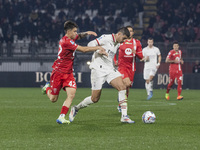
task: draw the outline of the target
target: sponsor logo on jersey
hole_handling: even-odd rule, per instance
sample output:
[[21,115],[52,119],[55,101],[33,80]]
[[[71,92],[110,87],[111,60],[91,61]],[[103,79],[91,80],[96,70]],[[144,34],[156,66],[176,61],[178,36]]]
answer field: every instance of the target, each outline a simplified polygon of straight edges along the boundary
[[127,55],[131,55],[132,53],[132,49],[128,48],[125,49],[125,54]]
[[125,42],[125,44],[131,44],[133,43]]

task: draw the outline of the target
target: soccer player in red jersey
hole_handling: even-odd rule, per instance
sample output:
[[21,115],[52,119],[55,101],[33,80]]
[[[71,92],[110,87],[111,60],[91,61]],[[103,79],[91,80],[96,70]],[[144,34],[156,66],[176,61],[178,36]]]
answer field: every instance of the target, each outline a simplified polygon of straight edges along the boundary
[[177,79],[178,83],[177,92],[178,90],[178,95],[177,100],[182,100],[183,98],[183,96],[181,96],[182,88],[182,73],[181,64],[185,63],[184,62],[182,58],[182,52],[183,51],[179,50],[179,46],[178,42],[174,42],[173,45],[173,50],[172,50],[169,52],[165,62],[168,63],[170,63],[169,70],[169,76],[170,78],[169,83],[167,87],[167,91],[165,97],[168,101],[170,99],[169,94],[169,92],[171,88],[174,83],[175,78]]
[[77,34],[77,30],[78,28],[77,24],[71,21],[67,21],[64,23],[64,27],[65,35],[59,42],[58,58],[57,59],[54,63],[52,67],[53,69],[50,79],[50,83],[46,83],[46,84],[42,89],[43,94],[45,94],[46,93],[49,98],[52,102],[56,102],[58,98],[60,89],[62,88],[67,93],[67,97],[63,104],[59,118],[56,120],[58,124],[68,123],[70,122],[64,118],[67,113],[74,97],[76,92],[76,83],[73,74],[73,67],[74,55],[76,50],[78,51],[85,52],[94,51],[98,50],[98,53],[107,55],[104,48],[103,48],[99,46],[92,47],[82,46],[76,44],[75,41],[84,37],[87,35],[92,35],[97,36],[96,32],[89,31],[82,33]]
[[[115,54],[114,61],[116,66],[118,66],[118,70],[122,75],[123,81],[126,86],[126,93],[127,99],[129,94],[129,89],[132,85],[133,84],[134,76],[136,69],[136,57],[138,57],[140,59],[144,58],[143,57],[142,51],[142,47],[140,41],[136,39],[133,38],[134,32],[133,28],[131,26],[127,26],[128,29],[130,33],[130,37],[120,45],[119,50],[118,56],[118,60],[117,62],[117,57]],[[121,108],[120,103],[118,107],[117,107],[119,112],[121,112]],[[127,111],[127,108],[126,109]]]

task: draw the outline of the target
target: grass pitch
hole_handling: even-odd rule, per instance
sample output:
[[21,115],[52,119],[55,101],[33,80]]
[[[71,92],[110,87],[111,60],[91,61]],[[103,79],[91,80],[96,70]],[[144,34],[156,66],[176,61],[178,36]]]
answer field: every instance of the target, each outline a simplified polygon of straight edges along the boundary
[[[114,89],[103,89],[101,98],[99,102],[85,109],[80,110],[73,123],[69,125],[60,125],[56,123],[56,120],[59,115],[63,101],[66,97],[66,95],[62,90],[58,102],[52,104],[45,95],[43,97],[39,88],[0,88],[0,114],[1,118],[0,129],[0,149],[4,150],[8,149],[21,150],[25,149],[29,150],[33,149],[50,150],[60,149],[81,150],[87,149],[88,150],[116,150],[120,149],[149,150],[196,150],[200,149],[200,107],[199,90],[183,90],[182,94],[185,98],[181,101],[176,101],[177,91],[172,89],[170,92],[170,101],[164,100],[165,90],[154,90],[154,97],[149,101],[146,100],[146,91],[143,89],[131,89],[128,101],[128,115],[137,123],[133,124],[126,124],[120,123],[120,114],[117,110],[117,91]],[[141,119],[143,113],[148,110],[150,110],[154,112],[157,118],[155,124],[144,124]],[[83,98],[90,95],[90,88],[78,88],[75,98],[72,105],[78,104]]]

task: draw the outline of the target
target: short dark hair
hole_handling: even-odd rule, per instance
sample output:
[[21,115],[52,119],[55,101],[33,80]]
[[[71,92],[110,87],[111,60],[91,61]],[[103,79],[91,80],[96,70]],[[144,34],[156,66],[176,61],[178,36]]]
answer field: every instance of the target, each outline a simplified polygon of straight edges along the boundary
[[75,22],[71,21],[66,21],[64,24],[64,31],[67,32],[67,30],[70,30],[74,28],[78,28],[78,26]]
[[151,37],[149,37],[148,40],[153,40],[153,38]]
[[178,41],[174,41],[173,44],[174,46],[174,44],[178,44],[179,45]]
[[130,37],[130,33],[128,29],[126,28],[128,27],[123,27],[119,29],[118,32],[120,32],[128,37]]
[[133,32],[134,30],[134,28],[130,25],[126,26],[127,30],[128,28],[132,28]]

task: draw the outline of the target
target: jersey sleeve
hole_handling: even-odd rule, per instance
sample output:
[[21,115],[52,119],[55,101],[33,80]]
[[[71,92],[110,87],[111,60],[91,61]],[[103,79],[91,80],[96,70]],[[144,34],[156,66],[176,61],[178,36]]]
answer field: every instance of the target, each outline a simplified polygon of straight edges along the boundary
[[138,39],[136,43],[137,43],[136,54],[136,56],[140,59],[144,58],[143,57],[142,46],[140,41]]
[[104,45],[106,41],[106,35],[104,35],[100,36],[100,37],[95,39],[99,46]]
[[170,51],[167,56],[167,58],[171,59],[172,55],[172,52]]
[[68,42],[67,40],[64,46],[68,49],[74,51],[77,49],[78,45],[72,40],[68,40]]
[[157,48],[157,55],[161,55],[159,48]]

